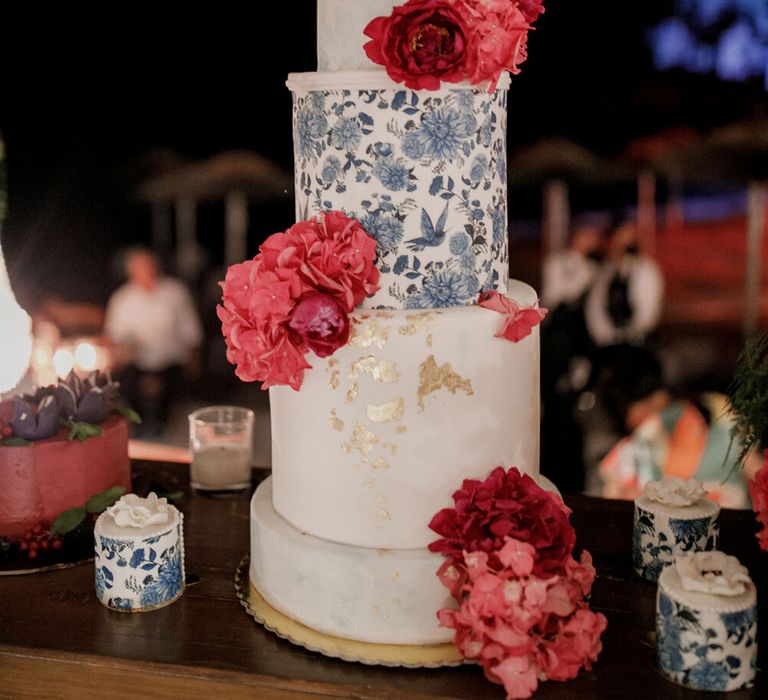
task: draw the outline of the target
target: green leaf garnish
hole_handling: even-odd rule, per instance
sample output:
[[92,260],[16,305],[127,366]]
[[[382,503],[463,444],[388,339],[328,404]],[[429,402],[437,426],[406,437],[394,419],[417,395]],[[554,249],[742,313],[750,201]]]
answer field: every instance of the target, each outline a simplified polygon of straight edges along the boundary
[[768,333],[763,333],[750,339],[747,343],[739,358],[732,385],[729,393],[730,405],[729,412],[735,421],[732,431],[732,438],[741,440],[740,462],[744,460],[752,449],[768,436]]
[[32,444],[31,442],[23,438],[16,436],[11,436],[0,441],[0,445],[10,447],[27,446]]
[[127,490],[123,487],[117,486],[108,489],[91,497],[87,502],[84,509],[89,513],[93,514],[97,514],[101,513],[116,502]]
[[114,407],[115,411],[127,419],[130,423],[137,424],[141,424],[142,420],[140,416],[136,411],[129,407],[122,405],[118,405]]
[[101,428],[97,425],[81,421],[70,420],[67,424],[69,428],[68,440],[72,441],[76,439],[84,443],[89,437],[101,436],[102,432]]
[[72,508],[59,515],[52,525],[50,534],[51,538],[63,535],[74,530],[85,520],[86,512],[84,508]]

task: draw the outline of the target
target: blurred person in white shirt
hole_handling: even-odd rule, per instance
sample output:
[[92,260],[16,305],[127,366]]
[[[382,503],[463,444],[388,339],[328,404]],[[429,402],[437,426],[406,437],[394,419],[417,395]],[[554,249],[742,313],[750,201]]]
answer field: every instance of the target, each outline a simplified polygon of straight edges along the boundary
[[172,403],[184,379],[195,379],[199,373],[199,349],[203,339],[201,323],[190,292],[182,282],[161,274],[159,263],[153,251],[142,248],[132,248],[125,255],[124,260],[127,282],[115,291],[108,303],[105,321],[105,332],[115,347],[117,374],[124,396],[143,417],[141,435],[156,437],[160,435],[168,419]]

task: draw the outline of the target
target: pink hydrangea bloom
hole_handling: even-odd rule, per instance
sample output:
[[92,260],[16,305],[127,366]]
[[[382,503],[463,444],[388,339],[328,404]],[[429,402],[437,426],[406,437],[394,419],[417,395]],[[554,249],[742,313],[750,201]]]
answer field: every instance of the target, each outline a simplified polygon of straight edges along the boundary
[[297,390],[301,387],[304,369],[311,368],[304,355],[311,350],[320,357],[325,357],[347,342],[349,334],[349,314],[361,301],[378,290],[379,272],[375,265],[376,242],[357,221],[339,212],[326,212],[311,220],[297,223],[286,231],[272,235],[262,245],[255,259],[229,267],[223,284],[223,300],[217,311],[227,346],[227,359],[236,366],[236,375],[244,381],[261,381],[264,389],[277,385],[288,385]]
[[758,523],[762,526],[757,535],[760,547],[764,550],[768,551],[768,451],[766,451],[765,460],[763,465],[756,473],[748,485],[753,509],[757,516]]

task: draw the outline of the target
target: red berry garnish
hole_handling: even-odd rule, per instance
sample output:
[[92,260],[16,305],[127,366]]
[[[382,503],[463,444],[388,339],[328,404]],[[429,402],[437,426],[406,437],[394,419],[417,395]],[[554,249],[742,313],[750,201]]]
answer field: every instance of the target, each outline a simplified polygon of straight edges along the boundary
[[32,540],[34,537],[34,533],[30,530],[25,533],[24,538],[26,540]]
[[0,438],[4,439],[9,438],[13,436],[13,430],[11,426],[6,424],[0,427]]
[[43,525],[39,523],[34,526],[32,533],[36,535],[40,535],[43,534],[44,530]]
[[37,550],[35,549],[30,549],[27,555],[30,560],[33,560],[37,558],[38,554]]
[[48,550],[49,548],[49,541],[44,539],[39,542],[39,548],[44,551]]
[[28,548],[28,542],[26,541],[21,541],[19,544],[19,548],[22,552],[27,550]]
[[59,537],[56,538],[51,541],[51,547],[56,550],[61,549],[63,545],[63,540]]

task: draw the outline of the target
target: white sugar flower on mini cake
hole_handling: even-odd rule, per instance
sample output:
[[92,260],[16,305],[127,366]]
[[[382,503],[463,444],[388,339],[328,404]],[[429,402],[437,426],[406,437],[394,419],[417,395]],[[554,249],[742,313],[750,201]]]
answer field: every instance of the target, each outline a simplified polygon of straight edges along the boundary
[[690,553],[677,559],[676,568],[683,586],[686,590],[725,596],[737,596],[745,592],[751,580],[747,568],[741,565],[737,558],[718,551]]
[[142,498],[134,494],[128,494],[119,499],[116,503],[107,509],[107,513],[112,516],[117,527],[127,527],[142,528],[147,526],[165,524],[169,519],[167,498],[158,498],[157,493],[151,492],[147,498]]
[[670,506],[688,506],[696,504],[706,496],[707,492],[699,481],[693,479],[685,480],[678,477],[670,476],[657,481],[650,481],[645,488],[645,495],[653,501]]

